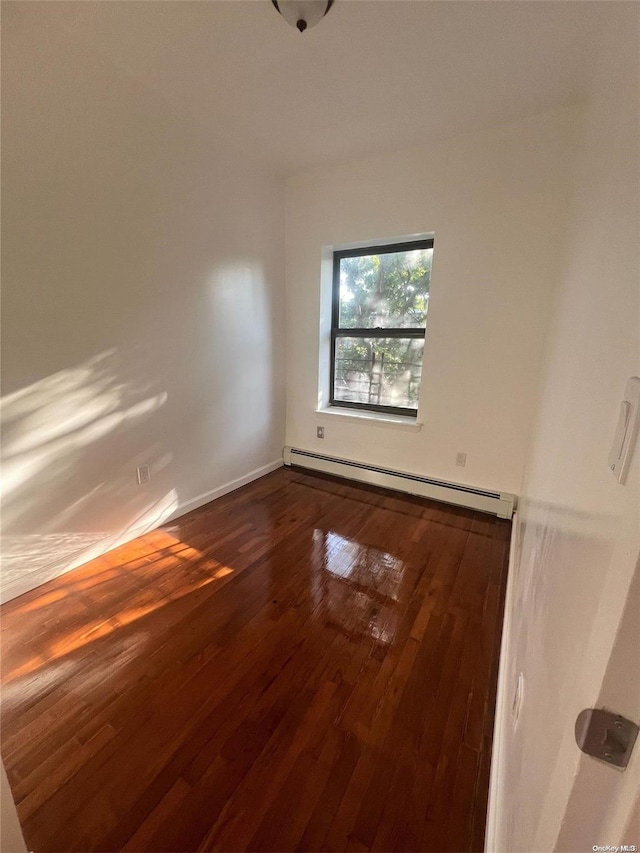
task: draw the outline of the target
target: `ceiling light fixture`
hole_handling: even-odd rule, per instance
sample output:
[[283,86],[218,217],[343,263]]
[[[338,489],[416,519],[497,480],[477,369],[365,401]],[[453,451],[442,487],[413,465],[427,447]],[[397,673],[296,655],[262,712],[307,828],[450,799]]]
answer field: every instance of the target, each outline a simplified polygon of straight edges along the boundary
[[301,33],[318,23],[327,13],[333,4],[334,0],[272,0],[274,7],[290,25],[296,27]]

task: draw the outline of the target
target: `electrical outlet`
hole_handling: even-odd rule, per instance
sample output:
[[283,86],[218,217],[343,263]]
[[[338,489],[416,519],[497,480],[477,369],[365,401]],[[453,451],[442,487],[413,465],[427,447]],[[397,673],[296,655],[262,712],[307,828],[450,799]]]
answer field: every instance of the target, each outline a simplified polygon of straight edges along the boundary
[[139,485],[145,484],[150,481],[150,470],[148,465],[145,465],[137,467],[137,481]]
[[322,426],[318,426],[317,429],[317,438],[322,439],[324,439],[324,427]]
[[456,454],[456,465],[462,467],[466,466],[466,462],[467,454],[465,453],[460,452]]

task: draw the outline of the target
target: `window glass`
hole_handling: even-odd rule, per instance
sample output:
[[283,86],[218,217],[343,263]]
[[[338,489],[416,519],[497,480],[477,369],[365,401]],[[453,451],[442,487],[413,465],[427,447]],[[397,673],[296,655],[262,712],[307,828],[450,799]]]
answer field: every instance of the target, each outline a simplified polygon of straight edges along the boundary
[[424,344],[424,338],[389,338],[341,337],[336,340],[334,396],[335,401],[347,402],[378,406],[411,408],[417,410]]
[[427,313],[433,248],[346,257],[340,258],[339,324],[340,328],[421,328],[425,326]]

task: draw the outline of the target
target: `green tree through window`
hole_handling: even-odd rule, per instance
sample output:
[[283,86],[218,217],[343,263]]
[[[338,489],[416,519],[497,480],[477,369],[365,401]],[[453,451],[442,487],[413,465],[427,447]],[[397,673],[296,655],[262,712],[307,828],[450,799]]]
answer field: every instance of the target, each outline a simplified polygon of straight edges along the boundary
[[421,376],[434,240],[428,239],[409,243],[336,252],[334,258],[332,333],[332,387],[331,404],[337,405],[416,416]]

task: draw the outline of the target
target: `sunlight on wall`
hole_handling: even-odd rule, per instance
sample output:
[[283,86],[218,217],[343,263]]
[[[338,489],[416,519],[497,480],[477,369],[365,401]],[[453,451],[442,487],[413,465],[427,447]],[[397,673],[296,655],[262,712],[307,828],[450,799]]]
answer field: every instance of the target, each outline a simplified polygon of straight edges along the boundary
[[[41,583],[155,527],[174,512],[179,502],[174,488],[158,499],[157,493],[135,493],[133,477],[137,461],[130,456],[130,429],[145,421],[167,403],[168,395],[151,381],[131,377],[136,358],[123,359],[111,348],[75,367],[62,370],[0,399],[0,424],[2,431],[2,564],[0,600],[6,600],[37,583]],[[117,506],[128,521],[108,531],[95,528],[96,518],[101,518],[100,506],[108,502]],[[172,456],[159,446],[145,451],[145,458],[167,465]],[[149,444],[147,434],[138,437],[138,443]],[[108,450],[102,443],[110,437]],[[125,504],[122,494],[130,496]],[[126,482],[122,470],[126,464]],[[25,586],[27,577],[34,581]]]
[[[135,402],[129,402],[134,391],[132,385],[120,382],[113,370],[115,350],[109,350],[89,360],[84,366],[59,372],[0,400],[0,423],[2,427],[2,466],[3,470],[2,495],[3,517],[5,524],[27,511],[34,494],[32,478],[44,471],[69,466],[67,461],[71,453],[97,441],[125,423],[150,413],[164,405],[167,399],[166,392],[157,393]],[[14,492],[18,492],[24,486],[23,493],[8,499]]]

